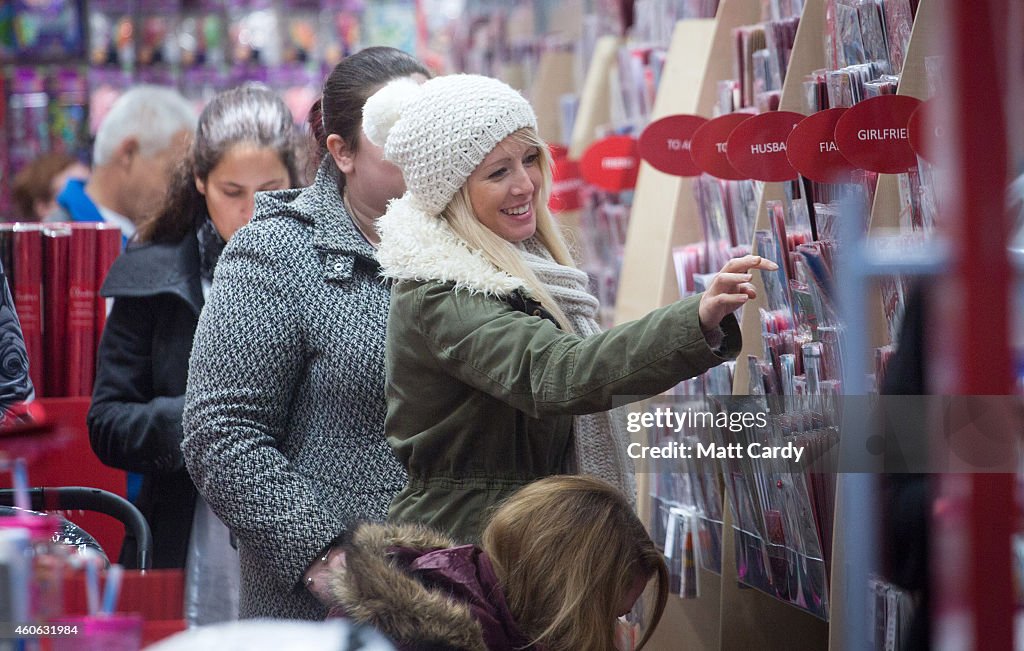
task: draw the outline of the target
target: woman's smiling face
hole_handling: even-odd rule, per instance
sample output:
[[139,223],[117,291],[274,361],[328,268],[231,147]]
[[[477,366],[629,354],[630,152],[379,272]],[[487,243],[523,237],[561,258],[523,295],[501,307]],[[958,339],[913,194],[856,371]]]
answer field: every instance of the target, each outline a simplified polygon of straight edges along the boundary
[[509,136],[499,143],[469,177],[467,181],[467,189],[472,209],[480,223],[508,242],[516,243],[532,237],[536,229],[536,203],[542,183],[541,153],[536,146],[524,144],[513,136]]

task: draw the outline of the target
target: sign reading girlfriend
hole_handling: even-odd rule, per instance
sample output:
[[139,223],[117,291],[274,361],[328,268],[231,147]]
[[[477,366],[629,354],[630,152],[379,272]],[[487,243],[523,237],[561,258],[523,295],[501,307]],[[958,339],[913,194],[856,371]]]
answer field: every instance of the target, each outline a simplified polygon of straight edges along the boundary
[[859,168],[879,173],[897,174],[905,172],[915,167],[917,163],[916,155],[910,143],[909,121],[911,116],[921,103],[918,99],[906,96],[888,95],[865,100],[848,109],[839,119],[836,125],[835,140],[840,152],[852,164]]

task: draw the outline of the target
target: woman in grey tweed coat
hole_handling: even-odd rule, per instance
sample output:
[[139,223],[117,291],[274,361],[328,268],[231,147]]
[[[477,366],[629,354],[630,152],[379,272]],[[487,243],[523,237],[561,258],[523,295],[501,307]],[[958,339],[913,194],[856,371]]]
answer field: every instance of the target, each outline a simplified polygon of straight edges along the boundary
[[198,490],[238,539],[241,564],[240,616],[319,619],[328,612],[317,596],[323,594],[319,576],[341,559],[331,552],[356,520],[385,520],[390,499],[405,486],[405,474],[384,440],[384,335],[390,291],[378,276],[373,221],[404,188],[401,175],[362,134],[360,119],[364,99],[391,78],[429,74],[417,60],[393,48],[368,48],[340,62],[325,82],[322,103],[311,111],[310,125],[326,155],[310,188],[258,194],[253,221],[234,236],[218,261],[212,292],[196,329],[185,402],[182,453]]

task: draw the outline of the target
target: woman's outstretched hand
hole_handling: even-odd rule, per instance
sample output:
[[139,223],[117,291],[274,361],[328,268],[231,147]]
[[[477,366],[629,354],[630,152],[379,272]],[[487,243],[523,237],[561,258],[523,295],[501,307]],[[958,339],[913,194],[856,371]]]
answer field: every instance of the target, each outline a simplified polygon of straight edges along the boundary
[[747,301],[756,297],[756,290],[751,282],[752,276],[750,272],[754,269],[774,271],[779,268],[774,262],[756,255],[748,255],[729,260],[714,278],[711,284],[702,296],[699,306],[699,318],[702,329],[706,332],[716,329],[724,317],[733,312]]

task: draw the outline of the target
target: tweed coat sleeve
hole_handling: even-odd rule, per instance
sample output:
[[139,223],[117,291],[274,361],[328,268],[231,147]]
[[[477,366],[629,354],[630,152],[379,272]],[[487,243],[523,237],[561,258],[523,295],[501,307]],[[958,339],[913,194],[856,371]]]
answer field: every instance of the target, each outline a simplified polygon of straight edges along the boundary
[[218,262],[211,294],[203,310],[194,341],[184,415],[182,449],[189,472],[210,506],[285,591],[297,588],[308,563],[339,534],[310,483],[278,449],[287,429],[291,400],[305,363],[298,295],[302,284],[295,276],[294,252],[274,230],[275,219],[251,223],[233,236]]
[[153,359],[153,342],[154,320],[157,316],[152,299],[137,297],[117,297],[106,323],[98,351],[97,371],[93,395],[87,419],[91,445],[97,455],[105,464],[133,472],[182,472],[184,468],[180,447],[182,437],[181,422],[184,396],[154,396]]

